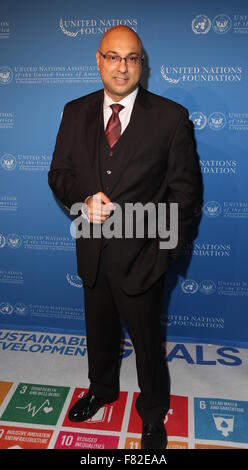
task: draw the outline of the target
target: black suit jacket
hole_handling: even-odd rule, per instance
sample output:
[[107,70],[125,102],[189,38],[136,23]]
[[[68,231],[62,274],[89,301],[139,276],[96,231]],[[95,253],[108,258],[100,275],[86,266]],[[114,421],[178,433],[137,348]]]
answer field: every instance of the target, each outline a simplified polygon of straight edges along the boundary
[[[188,111],[181,105],[145,90],[139,87],[128,128],[128,137],[125,141],[124,158],[122,158],[120,170],[114,179],[111,189],[107,195],[111,201],[122,205],[126,202],[137,203],[158,202],[177,202],[179,206],[179,243],[174,250],[159,249],[159,235],[154,238],[111,238],[109,245],[113,261],[121,277],[121,287],[129,295],[141,294],[152,285],[168,268],[171,258],[178,259],[185,241],[186,229],[193,218],[195,206],[200,200],[201,182],[199,162],[195,149],[192,124],[189,120]],[[48,178],[49,185],[57,198],[68,208],[76,202],[83,202],[87,196],[104,190],[101,184],[99,161],[99,147],[98,142],[102,120],[104,92],[100,90],[66,104],[58,133]],[[90,288],[95,282],[101,246],[101,238],[78,238],[76,243],[78,274]]]

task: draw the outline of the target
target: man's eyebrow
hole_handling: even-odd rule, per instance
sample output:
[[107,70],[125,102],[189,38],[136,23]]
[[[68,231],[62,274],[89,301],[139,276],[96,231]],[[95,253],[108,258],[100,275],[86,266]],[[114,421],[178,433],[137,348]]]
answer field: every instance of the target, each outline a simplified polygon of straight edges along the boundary
[[[117,52],[112,50],[107,50],[109,51],[105,52],[105,54],[112,53],[118,55],[119,55],[121,54]],[[134,55],[139,55],[139,53],[137,52],[131,52],[127,54],[128,56],[131,55],[136,54]]]
[[119,54],[117,52],[112,50],[109,50],[105,52],[105,54],[110,53]]

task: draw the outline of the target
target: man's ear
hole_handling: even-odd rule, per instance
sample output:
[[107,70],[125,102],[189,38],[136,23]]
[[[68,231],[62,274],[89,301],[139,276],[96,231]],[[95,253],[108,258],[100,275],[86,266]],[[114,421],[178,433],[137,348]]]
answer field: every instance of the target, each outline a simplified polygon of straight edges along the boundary
[[100,64],[99,66],[100,59],[100,55],[98,51],[96,53],[96,57],[97,67],[99,71],[100,69]]

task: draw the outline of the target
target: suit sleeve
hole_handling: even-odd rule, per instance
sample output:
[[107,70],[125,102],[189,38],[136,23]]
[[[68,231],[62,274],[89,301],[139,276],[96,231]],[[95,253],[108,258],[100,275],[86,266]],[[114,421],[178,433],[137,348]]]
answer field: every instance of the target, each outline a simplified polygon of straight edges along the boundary
[[77,176],[72,157],[75,127],[71,110],[69,105],[67,104],[64,108],[62,119],[57,136],[55,147],[52,158],[50,169],[48,173],[48,183],[54,194],[69,210],[74,203],[78,202],[82,203],[88,194],[84,194],[83,190],[79,186]]
[[187,230],[193,219],[196,212],[202,204],[202,179],[198,156],[196,152],[193,125],[189,119],[189,115],[187,110],[183,108],[178,124],[171,142],[168,159],[167,174],[167,180],[168,186],[166,203],[178,203],[178,243],[177,247],[171,250],[171,257],[177,261],[180,256],[183,247],[186,241]]

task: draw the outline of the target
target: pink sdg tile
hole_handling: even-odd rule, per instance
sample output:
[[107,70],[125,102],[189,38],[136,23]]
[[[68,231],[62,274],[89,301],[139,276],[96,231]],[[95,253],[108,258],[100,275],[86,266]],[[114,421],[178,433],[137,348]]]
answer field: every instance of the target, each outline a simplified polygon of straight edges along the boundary
[[95,434],[78,433],[74,432],[66,431],[61,431],[59,434],[54,448],[57,449],[118,449],[119,437],[117,436],[110,436]]

